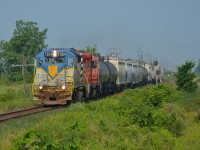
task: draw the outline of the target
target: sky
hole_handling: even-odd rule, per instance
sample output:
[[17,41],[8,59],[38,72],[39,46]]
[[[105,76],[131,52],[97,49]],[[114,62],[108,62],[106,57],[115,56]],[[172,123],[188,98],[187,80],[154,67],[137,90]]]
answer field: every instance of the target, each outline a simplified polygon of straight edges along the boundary
[[119,55],[118,56],[122,58],[137,58],[137,51],[142,50],[145,58],[157,59],[165,65],[172,68],[182,64],[187,60],[193,60],[197,63],[200,56],[200,0],[55,0],[0,0],[0,40],[10,40],[16,27],[15,23],[19,20],[36,22],[41,30],[46,28],[48,29],[46,42],[49,48],[69,48],[73,47],[77,49],[83,49],[87,47],[96,45],[98,51],[103,55],[108,55],[113,48]]

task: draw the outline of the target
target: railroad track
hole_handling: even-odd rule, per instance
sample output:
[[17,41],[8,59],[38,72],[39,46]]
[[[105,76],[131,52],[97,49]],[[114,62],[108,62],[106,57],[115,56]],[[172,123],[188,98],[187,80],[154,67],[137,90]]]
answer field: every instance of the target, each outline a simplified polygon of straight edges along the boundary
[[6,113],[2,114],[0,114],[0,123],[7,120],[14,118],[16,118],[27,115],[34,114],[40,112],[46,111],[48,110],[57,109],[62,107],[64,106],[59,106],[55,107],[57,106],[46,107],[42,106],[37,106],[39,107],[34,107],[26,109],[24,109],[16,111]]

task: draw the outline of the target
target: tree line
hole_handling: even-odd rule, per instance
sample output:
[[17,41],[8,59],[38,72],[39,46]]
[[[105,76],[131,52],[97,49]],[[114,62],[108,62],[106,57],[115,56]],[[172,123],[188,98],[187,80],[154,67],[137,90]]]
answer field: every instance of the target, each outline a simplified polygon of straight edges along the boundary
[[37,53],[43,49],[43,48],[47,48],[47,44],[45,43],[46,35],[48,30],[46,29],[40,30],[36,22],[30,21],[26,21],[18,20],[20,21],[16,21],[16,27],[10,40],[7,41],[3,40],[0,41],[0,70],[1,80],[7,80],[11,82],[23,81],[22,80],[22,73],[23,75],[27,74],[26,75],[25,77],[28,82],[32,82],[33,80],[33,67],[27,67],[32,65],[29,64],[34,64],[34,59]]

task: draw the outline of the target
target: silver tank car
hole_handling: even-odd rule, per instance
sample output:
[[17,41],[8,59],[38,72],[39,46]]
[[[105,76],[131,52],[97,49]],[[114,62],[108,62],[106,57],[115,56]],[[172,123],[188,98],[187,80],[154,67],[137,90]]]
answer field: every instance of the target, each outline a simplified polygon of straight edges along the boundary
[[163,82],[163,74],[164,70],[161,66],[159,62],[160,61],[155,60],[157,61],[154,61],[153,66],[154,64],[154,83],[156,84],[160,82]]
[[127,65],[126,61],[123,59],[121,59],[113,57],[109,57],[107,61],[108,61],[113,64],[116,68],[117,69],[117,73],[118,77],[117,75],[117,80],[116,82],[118,86],[119,86],[123,85],[122,86],[126,85],[127,81],[127,69],[126,65]]
[[102,61],[99,62],[100,64],[99,76],[100,86],[101,95],[106,95],[116,92],[118,89],[118,87],[116,83],[117,77],[117,70],[115,66],[111,63]]
[[139,66],[139,82],[142,84],[147,84],[148,80],[148,72],[146,68],[142,66]]
[[127,86],[130,86],[131,87],[134,82],[134,76],[133,63],[132,61],[126,61],[126,72],[127,70],[126,75],[126,82]]
[[100,74],[99,79],[100,77],[100,82],[102,85],[109,84],[115,84],[117,79],[117,71],[116,67],[112,64],[108,62],[106,62],[100,61]]
[[148,79],[148,72],[146,68],[145,70],[144,64],[141,63],[136,61],[120,59],[115,57],[109,57],[108,61],[114,65],[117,69],[118,73],[117,82],[116,82],[118,86],[122,89],[126,87],[133,87],[133,85],[138,84],[146,84]]
[[148,73],[148,83],[154,83],[155,81],[154,76],[155,78],[155,72],[156,74],[155,69],[155,68],[153,64],[145,64],[145,68],[147,69]]
[[134,79],[133,84],[136,85],[146,84],[148,80],[148,70],[143,67],[143,63],[141,63],[137,61],[132,61],[133,65],[133,67]]

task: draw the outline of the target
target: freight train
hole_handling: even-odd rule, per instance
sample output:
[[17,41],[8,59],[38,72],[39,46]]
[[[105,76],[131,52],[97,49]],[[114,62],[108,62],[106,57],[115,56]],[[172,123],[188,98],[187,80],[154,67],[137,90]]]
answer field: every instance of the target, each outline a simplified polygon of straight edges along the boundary
[[124,90],[126,88],[133,88],[140,85],[144,85],[150,83],[162,82],[163,70],[156,60],[154,64],[145,64],[144,62],[129,60],[122,59],[115,57],[111,56],[107,56],[93,55],[89,52],[85,52],[80,50],[72,49],[74,48],[68,49],[60,48],[62,49],[43,49],[40,53],[36,55],[35,75],[34,79],[33,88],[34,100],[38,101],[43,104],[48,105],[63,105],[69,102],[74,101],[84,101],[91,98],[95,98],[108,95],[116,92]]

